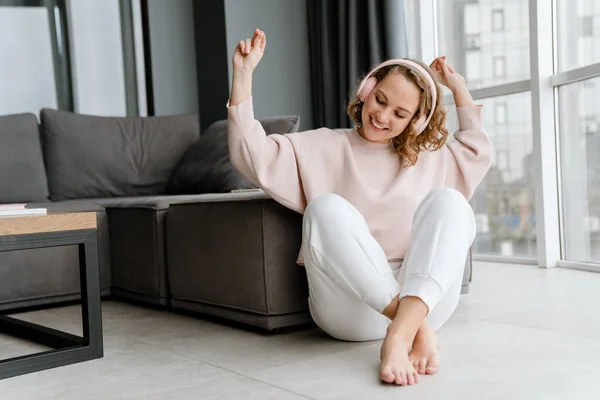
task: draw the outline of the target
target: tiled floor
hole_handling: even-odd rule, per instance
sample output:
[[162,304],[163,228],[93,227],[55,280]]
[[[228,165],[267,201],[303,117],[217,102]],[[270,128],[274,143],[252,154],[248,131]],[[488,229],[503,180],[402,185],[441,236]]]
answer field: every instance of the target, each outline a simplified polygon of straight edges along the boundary
[[[420,384],[410,387],[397,387],[381,384],[378,379],[378,362],[380,342],[362,343],[346,343],[333,340],[315,328],[305,328],[274,335],[170,313],[114,302],[103,302],[105,358],[0,381],[0,399],[104,399],[399,399],[600,399],[600,274],[562,269],[543,270],[535,267],[502,264],[476,263],[471,293],[464,296],[454,316],[440,332],[442,366],[439,375],[422,377]],[[73,306],[25,314],[22,318],[80,334],[79,308]],[[0,358],[37,350],[36,346],[0,336]]]

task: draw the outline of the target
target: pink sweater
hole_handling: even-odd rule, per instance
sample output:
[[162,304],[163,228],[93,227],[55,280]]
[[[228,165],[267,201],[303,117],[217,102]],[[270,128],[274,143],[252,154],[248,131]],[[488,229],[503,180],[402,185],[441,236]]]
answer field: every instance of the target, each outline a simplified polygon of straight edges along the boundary
[[[356,207],[365,218],[373,236],[382,247],[390,262],[402,260],[409,244],[413,215],[418,205],[431,190],[441,187],[454,188],[470,198],[490,167],[491,153],[491,144],[484,130],[481,106],[457,107],[459,129],[454,136],[456,140],[450,141],[437,152],[422,151],[413,167],[403,168],[398,155],[390,144],[373,143],[361,137],[355,129],[335,130],[325,128],[283,135],[275,134],[267,136],[261,124],[254,118],[252,97],[235,106],[228,108],[228,136],[231,161],[241,174],[261,188],[277,202],[302,214],[309,201],[323,194],[332,193],[340,195]],[[301,250],[297,263],[303,263]]]

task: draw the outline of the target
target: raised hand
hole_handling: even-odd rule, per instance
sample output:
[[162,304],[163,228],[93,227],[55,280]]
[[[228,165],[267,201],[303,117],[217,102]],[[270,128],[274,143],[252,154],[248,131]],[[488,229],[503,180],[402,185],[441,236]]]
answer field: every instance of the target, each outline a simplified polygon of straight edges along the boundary
[[258,29],[255,29],[252,39],[241,40],[236,47],[233,57],[233,69],[234,73],[238,72],[251,73],[256,67],[262,58],[266,44],[266,36],[264,32]]
[[438,82],[447,87],[453,92],[463,88],[465,85],[465,79],[453,69],[452,65],[446,60],[446,56],[442,56],[432,60],[434,61],[430,64],[430,68],[433,72],[435,78]]

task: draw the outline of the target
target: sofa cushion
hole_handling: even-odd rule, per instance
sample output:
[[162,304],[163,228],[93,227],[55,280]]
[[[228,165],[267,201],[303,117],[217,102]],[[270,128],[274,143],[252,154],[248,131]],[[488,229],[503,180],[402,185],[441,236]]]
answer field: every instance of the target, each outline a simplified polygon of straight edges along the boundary
[[43,202],[48,200],[48,186],[42,153],[38,123],[35,114],[25,114],[9,115],[0,117],[0,203],[12,203]]
[[151,195],[164,193],[172,172],[183,154],[199,137],[199,120],[197,115],[192,114],[158,117],[104,117],[84,115],[47,109],[42,109],[41,120],[43,128],[42,140],[49,185],[50,197],[52,201],[102,197]]
[[[227,120],[222,120],[214,123],[206,130],[195,144],[189,148],[178,165],[170,181],[167,189],[167,193],[178,194],[224,193],[236,189],[242,189],[255,188],[256,186],[237,171],[230,161],[227,137]],[[266,118],[259,120],[267,134],[279,133],[283,134],[297,132],[299,125],[299,116],[281,116]]]
[[[262,199],[269,199],[270,197],[261,190],[248,192],[233,193],[182,195],[137,196],[131,197],[124,197],[102,198],[88,199],[104,209],[125,208],[148,209],[159,211],[168,209],[173,204],[201,203],[228,202],[244,201]],[[75,203],[79,203],[83,201],[70,201]],[[55,203],[61,204],[66,202]]]

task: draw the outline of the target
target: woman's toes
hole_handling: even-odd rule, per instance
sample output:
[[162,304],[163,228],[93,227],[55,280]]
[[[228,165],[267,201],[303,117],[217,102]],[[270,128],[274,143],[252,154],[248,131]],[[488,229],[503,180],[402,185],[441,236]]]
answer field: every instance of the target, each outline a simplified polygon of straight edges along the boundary
[[412,373],[408,373],[407,376],[407,381],[408,385],[412,385],[415,384],[414,374]]
[[388,371],[384,371],[386,372],[381,372],[381,379],[385,382],[389,383],[393,383],[395,378],[394,374]]
[[404,385],[407,383],[406,374],[405,372],[397,372],[395,375],[395,383],[398,385]]
[[415,381],[415,383],[418,383],[420,378],[420,375],[416,372],[414,373],[413,374]]
[[411,362],[412,364],[414,369],[418,371],[419,360],[418,359],[415,359],[411,360]]
[[427,361],[422,359],[423,360],[419,360],[418,366],[416,369],[419,374],[425,374],[426,372],[426,367]]
[[437,366],[433,365],[428,365],[426,369],[427,374],[435,374],[437,371]]

